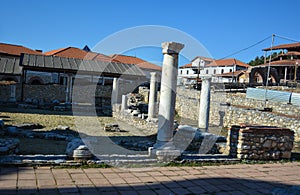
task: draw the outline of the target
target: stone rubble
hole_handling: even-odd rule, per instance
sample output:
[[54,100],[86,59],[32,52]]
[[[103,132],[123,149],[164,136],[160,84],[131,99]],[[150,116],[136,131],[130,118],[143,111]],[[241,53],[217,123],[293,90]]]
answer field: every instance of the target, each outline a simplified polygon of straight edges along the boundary
[[4,139],[0,138],[0,155],[7,155],[11,154],[18,153],[19,141],[20,143],[19,139],[13,138],[6,138]]
[[105,124],[104,129],[105,131],[110,132],[120,132],[120,129],[118,124]]

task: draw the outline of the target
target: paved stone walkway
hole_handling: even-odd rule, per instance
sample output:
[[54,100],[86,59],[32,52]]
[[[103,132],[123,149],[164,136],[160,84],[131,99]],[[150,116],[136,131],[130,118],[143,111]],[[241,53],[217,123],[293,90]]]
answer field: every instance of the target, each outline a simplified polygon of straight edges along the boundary
[[300,162],[286,163],[248,165],[244,164],[194,167],[166,167],[123,169],[114,168],[100,169],[96,168],[84,169],[53,169],[49,167],[44,167],[34,168],[30,167],[8,168],[0,168],[0,194],[45,194],[49,195],[56,194],[89,194],[140,194],[144,195],[151,194],[160,194],[164,195],[177,194],[258,194],[294,194],[300,194]]

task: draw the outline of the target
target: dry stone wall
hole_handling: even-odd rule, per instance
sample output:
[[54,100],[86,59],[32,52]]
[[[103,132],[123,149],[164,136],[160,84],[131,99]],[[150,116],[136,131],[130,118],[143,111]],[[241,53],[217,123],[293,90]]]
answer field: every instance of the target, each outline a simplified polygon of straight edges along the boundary
[[[0,85],[0,102],[8,102],[10,100],[11,94],[11,86],[9,85]],[[21,100],[21,84],[16,84],[16,100],[19,101]]]
[[[214,125],[226,127],[229,127],[233,125],[246,124],[255,124],[288,128],[295,132],[295,141],[300,142],[300,125],[299,121],[300,115],[300,107],[299,107],[285,103],[275,102],[267,102],[267,107],[272,108],[273,112],[265,112],[261,110],[265,107],[264,101],[246,98],[246,94],[242,93],[224,93],[216,92],[211,94],[210,117],[209,121],[210,125]],[[177,91],[177,95],[176,110],[180,117],[187,118],[194,120],[198,120],[200,91],[178,88]]]
[[59,85],[26,85],[28,84],[24,85],[24,100],[29,99],[35,99],[39,100],[43,99],[46,102],[50,102],[53,100],[55,100],[64,101],[66,96],[65,94],[65,90],[66,90],[65,86]]
[[259,160],[273,160],[288,159],[291,157],[291,153],[293,146],[294,136],[294,132],[286,128],[281,128],[261,126],[232,126],[229,131],[227,141],[228,139],[229,154],[234,157],[242,159]]

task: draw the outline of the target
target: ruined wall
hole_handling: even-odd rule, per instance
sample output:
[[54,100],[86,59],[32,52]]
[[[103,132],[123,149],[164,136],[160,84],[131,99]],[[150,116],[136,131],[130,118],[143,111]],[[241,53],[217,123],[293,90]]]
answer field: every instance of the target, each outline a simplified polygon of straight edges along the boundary
[[254,124],[270,126],[274,126],[288,128],[295,132],[295,141],[300,141],[300,126],[299,119],[297,118],[293,118],[275,114],[277,113],[267,112],[263,112],[258,110],[250,109],[252,110],[233,107],[229,107],[224,118],[224,125],[225,127],[229,127],[233,125],[246,124]]
[[280,128],[257,126],[232,126],[229,131],[227,141],[228,139],[229,153],[230,155],[241,159],[262,160],[271,160],[288,159],[291,157],[291,153],[293,146],[294,136],[294,132],[288,129],[284,128]]
[[66,90],[65,86],[59,85],[29,85],[25,84],[24,87],[24,100],[29,99],[36,99],[40,100],[42,99],[47,102],[49,102],[53,100],[65,101],[65,90]]
[[[241,106],[246,107],[259,109],[263,109],[265,106],[265,102],[259,100],[246,98],[246,94],[244,93],[233,93],[231,94],[227,94],[227,99],[225,100],[231,104],[231,105],[236,106]],[[285,103],[281,102],[277,102],[267,101],[266,107],[271,108],[272,108],[273,112],[274,112],[285,115],[290,115],[296,117],[300,117],[300,107]]]
[[[226,127],[229,127],[233,125],[246,124],[244,123],[283,127],[288,128],[295,132],[295,141],[300,141],[300,125],[299,121],[300,113],[300,107],[299,107],[285,103],[273,102],[267,102],[267,107],[273,109],[273,112],[264,112],[259,110],[264,109],[264,101],[246,98],[246,94],[242,93],[224,93],[216,92],[211,94],[210,119],[209,121],[210,125],[214,125]],[[187,118],[194,120],[198,120],[199,103],[200,91],[178,88],[177,91],[176,110],[180,117]]]
[[[0,85],[0,102],[8,102],[10,98],[11,92],[11,86],[9,85]],[[21,97],[21,84],[16,84],[16,100],[19,101],[20,101]]]
[[[175,107],[177,113],[180,117],[189,119],[194,120],[198,120],[199,116],[200,93],[200,91],[193,90],[181,88],[177,88],[176,106]],[[210,125],[218,126],[222,126],[223,122],[223,117],[225,113],[227,107],[223,105],[226,103],[226,94],[224,93],[211,93],[210,108],[210,117],[209,121]]]

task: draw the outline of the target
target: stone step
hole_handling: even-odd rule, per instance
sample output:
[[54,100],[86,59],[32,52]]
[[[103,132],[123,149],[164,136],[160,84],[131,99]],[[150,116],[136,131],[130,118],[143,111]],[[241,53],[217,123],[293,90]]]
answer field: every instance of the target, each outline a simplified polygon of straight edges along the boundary
[[[55,165],[80,165],[80,161],[74,161],[68,159],[67,155],[8,155],[0,157],[0,165],[8,165],[22,166],[24,165],[31,166],[42,165],[40,166]],[[127,165],[142,164],[146,166],[154,165],[158,162],[156,158],[145,155],[131,155],[109,154],[105,154],[101,155],[98,155],[96,159],[86,161],[91,164],[103,164],[116,165],[118,166],[123,165]],[[226,155],[218,155],[196,154],[182,154],[181,159],[187,162],[232,162],[240,162],[240,159],[230,157]]]
[[231,157],[227,155],[221,154],[183,154],[181,157],[183,160],[191,162],[193,161],[196,162],[240,162],[240,159]]

